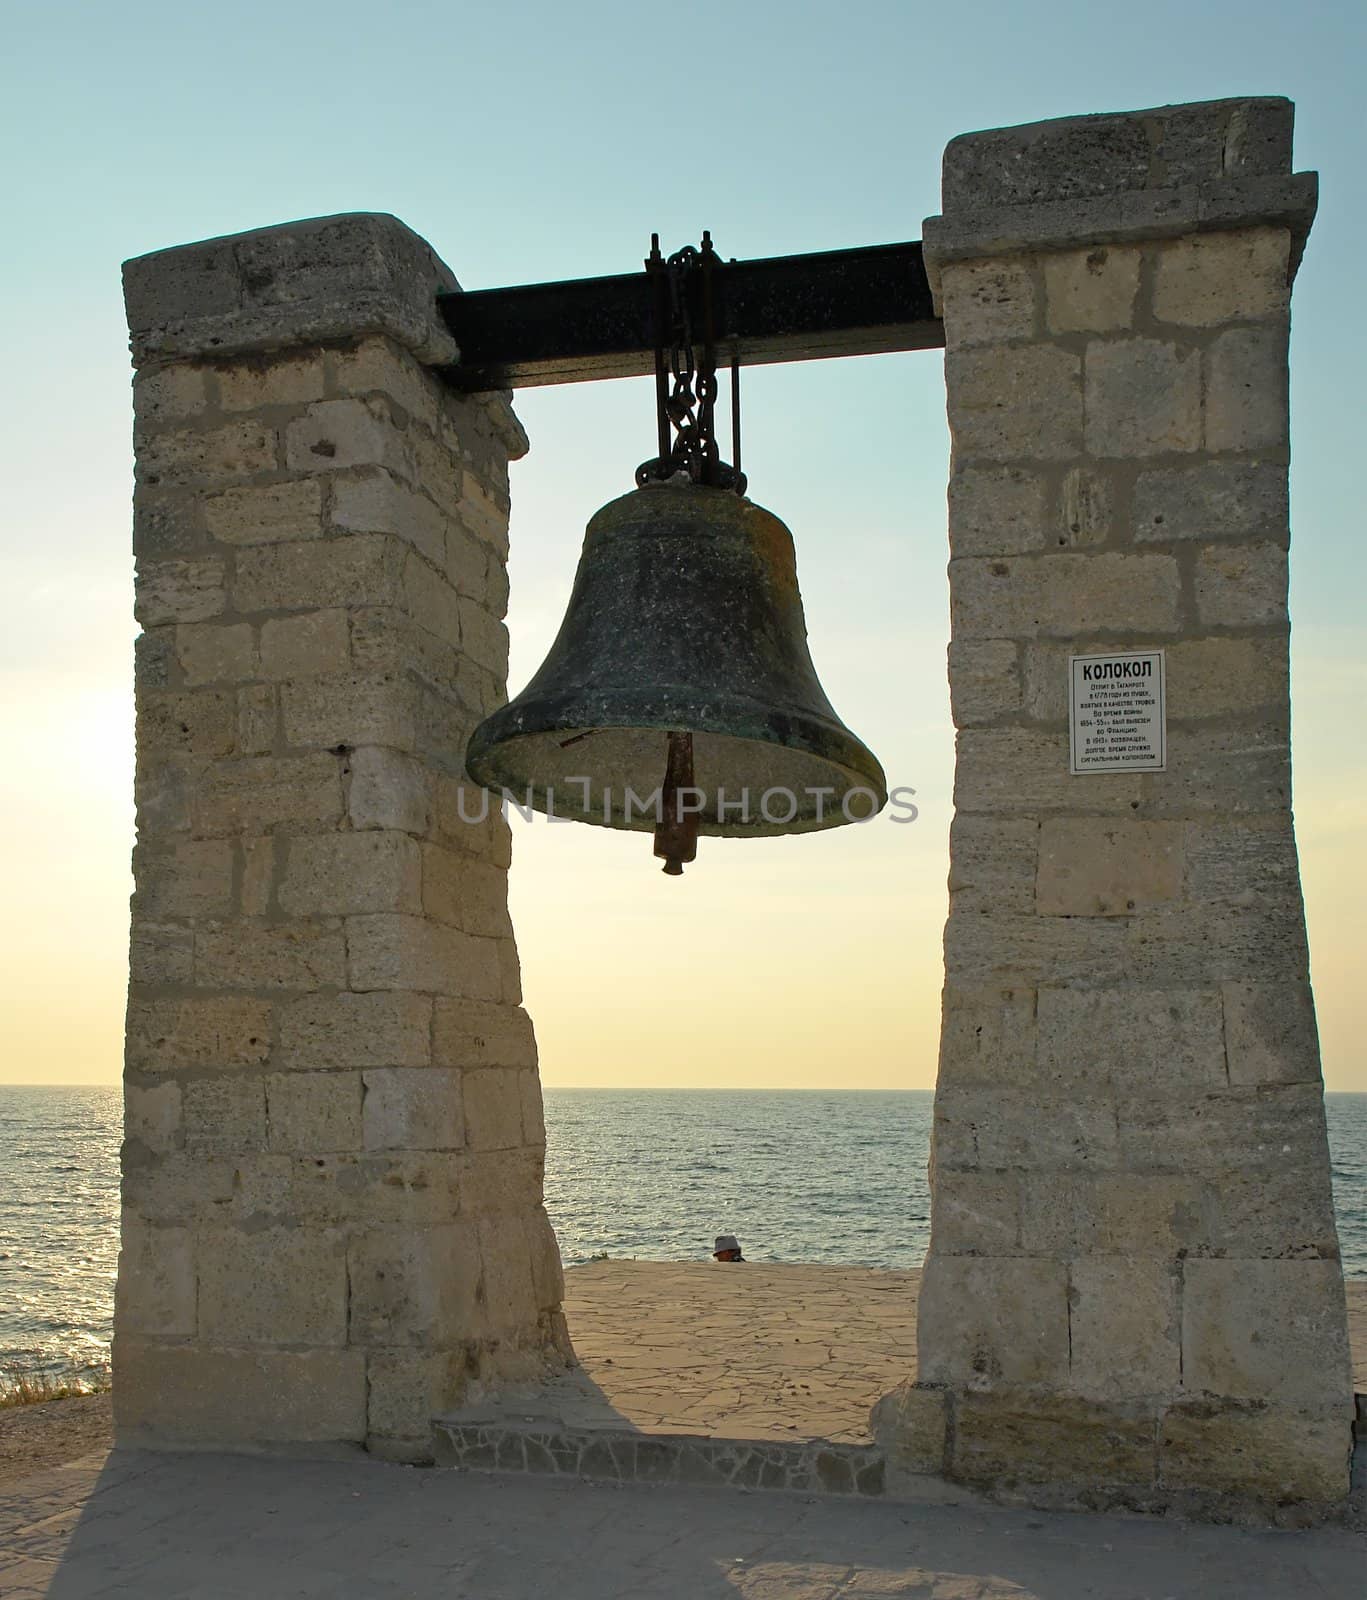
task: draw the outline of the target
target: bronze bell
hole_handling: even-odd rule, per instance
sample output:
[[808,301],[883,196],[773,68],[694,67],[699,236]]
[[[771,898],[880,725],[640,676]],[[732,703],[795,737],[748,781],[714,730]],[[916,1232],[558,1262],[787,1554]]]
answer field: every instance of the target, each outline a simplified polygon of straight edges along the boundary
[[476,782],[554,815],[612,827],[656,831],[656,850],[672,874],[694,857],[696,836],[754,837],[816,830],[871,816],[886,802],[886,779],[877,758],[837,719],[810,659],[791,534],[779,518],[729,489],[697,483],[682,473],[642,485],[605,506],[590,520],[566,616],[543,665],[520,695],[477,726],[467,750],[467,770]]

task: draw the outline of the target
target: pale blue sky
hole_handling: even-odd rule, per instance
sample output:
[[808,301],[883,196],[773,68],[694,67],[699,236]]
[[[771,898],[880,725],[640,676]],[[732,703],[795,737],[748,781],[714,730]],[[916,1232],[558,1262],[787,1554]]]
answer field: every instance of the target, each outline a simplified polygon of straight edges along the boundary
[[[128,372],[118,270],[123,257],[200,237],[340,210],[391,210],[429,239],[469,287],[634,270],[657,228],[669,250],[711,228],[723,254],[749,257],[914,238],[937,205],[940,151],[957,132],[1054,116],[1244,94],[1286,94],[1297,100],[1297,167],[1320,170],[1323,206],[1295,292],[1293,597],[1299,806],[1330,1085],[1367,1088],[1351,1039],[1367,1022],[1355,974],[1355,913],[1364,891],[1360,829],[1367,812],[1359,701],[1367,681],[1360,617],[1364,575],[1362,486],[1365,11],[1359,4],[980,4],[954,9],[884,3],[480,6],[416,3],[22,4],[1,0],[0,122],[6,138],[2,438],[7,466],[0,538],[10,612],[0,662],[12,733],[2,812],[10,910],[2,931],[17,1046],[0,1077],[106,1079],[116,1075],[129,811],[126,695],[130,623]],[[797,1016],[799,1033],[774,1047],[796,1081],[930,1083],[952,767],[942,653],[947,632],[943,490],[947,459],[940,356],[932,353],[758,370],[747,379],[745,456],[753,493],[793,527],[817,666],[840,713],[924,803],[921,823],[704,853],[688,889],[691,911],[729,928],[723,950],[698,954],[688,982],[713,997],[718,1051],[728,1018],[770,1003]],[[534,450],[514,471],[514,687],[535,667],[562,610],[585,519],[653,448],[650,388],[640,382],[530,391],[517,402]],[[570,975],[598,1010],[622,1009],[613,966],[673,915],[637,839],[564,829],[520,836],[514,902],[550,1081],[602,1081],[585,1035],[558,1031],[568,944],[591,918],[598,973]],[[858,1039],[859,1067],[818,1038],[823,1018],[854,1009],[881,1021]],[[845,959],[832,965],[795,944],[804,903],[817,904]],[[644,1043],[658,1002],[631,982]],[[881,1026],[886,1042],[877,1072],[866,1061]],[[773,1081],[742,1063],[733,1081]]]

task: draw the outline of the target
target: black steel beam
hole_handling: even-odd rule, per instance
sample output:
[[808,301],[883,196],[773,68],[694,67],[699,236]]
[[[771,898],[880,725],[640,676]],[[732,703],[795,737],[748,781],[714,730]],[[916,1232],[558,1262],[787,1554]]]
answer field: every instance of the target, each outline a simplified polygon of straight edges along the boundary
[[[742,366],[944,347],[943,322],[934,314],[919,241],[899,244],[718,264],[714,273],[718,366],[729,366],[736,351]],[[440,369],[452,386],[468,391],[516,388],[644,375],[654,371],[653,285],[645,270],[634,274],[439,295],[440,311],[461,352],[458,364]]]

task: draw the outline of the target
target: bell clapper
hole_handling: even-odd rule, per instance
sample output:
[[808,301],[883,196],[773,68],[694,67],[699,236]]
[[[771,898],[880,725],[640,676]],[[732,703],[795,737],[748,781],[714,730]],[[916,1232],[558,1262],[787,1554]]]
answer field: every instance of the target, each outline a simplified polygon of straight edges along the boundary
[[691,733],[669,732],[665,775],[662,790],[661,816],[654,831],[654,856],[664,859],[663,873],[673,876],[683,875],[684,863],[696,859],[699,818],[697,810],[681,811],[681,791],[691,791],[694,786],[693,747]]

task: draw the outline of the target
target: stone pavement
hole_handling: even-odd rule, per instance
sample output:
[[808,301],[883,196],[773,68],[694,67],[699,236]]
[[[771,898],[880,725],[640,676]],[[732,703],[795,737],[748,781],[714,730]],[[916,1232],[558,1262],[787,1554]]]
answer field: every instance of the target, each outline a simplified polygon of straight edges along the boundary
[[573,1267],[566,1274],[565,1312],[579,1362],[621,1417],[641,1430],[754,1439],[822,1438],[843,1444],[869,1441],[868,1413],[875,1400],[913,1373],[916,1360],[916,1298],[920,1273],[818,1265],[679,1263],[610,1260]]
[[118,1452],[43,1474],[0,1495],[0,1595],[7,1600],[352,1600],[598,1600],[1083,1600],[1257,1600],[1292,1597],[1361,1600],[1367,1539],[1341,1530],[1278,1533],[1150,1520],[1052,1515],[985,1506],[966,1493],[951,1493],[939,1504],[916,1504],[478,1475],[398,1467],[363,1457],[323,1460]]

